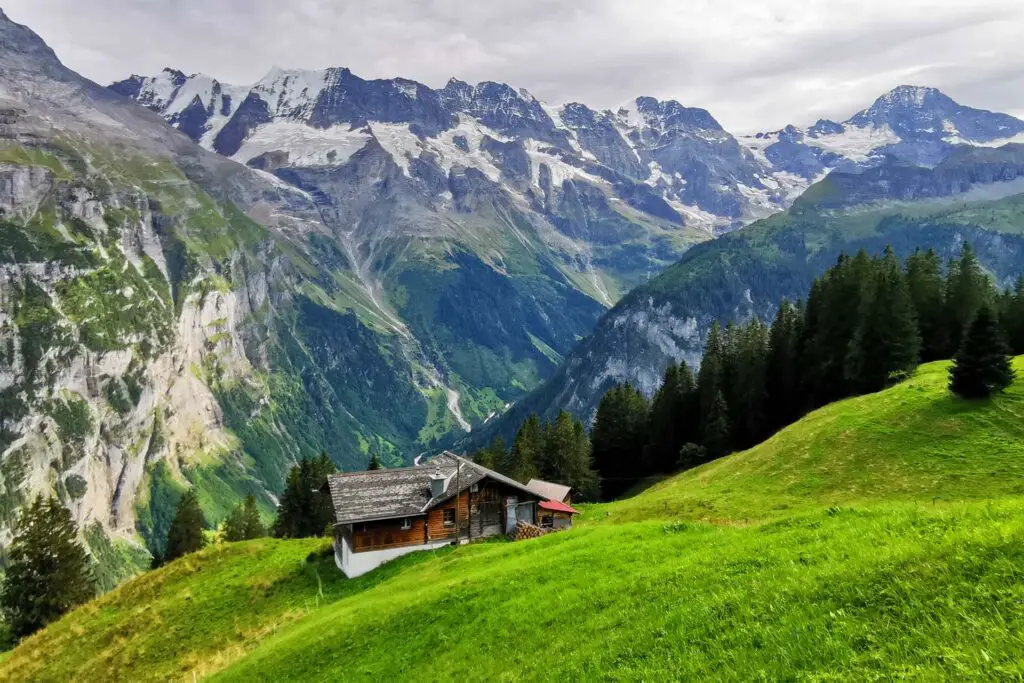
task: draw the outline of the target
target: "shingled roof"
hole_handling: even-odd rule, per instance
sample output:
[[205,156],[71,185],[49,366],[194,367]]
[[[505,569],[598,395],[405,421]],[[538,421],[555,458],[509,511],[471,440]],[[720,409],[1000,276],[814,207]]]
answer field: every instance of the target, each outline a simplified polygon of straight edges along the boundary
[[531,479],[527,484],[527,488],[540,496],[549,500],[558,501],[562,501],[568,496],[572,489],[568,486],[538,479]]
[[[484,479],[489,478],[532,495],[538,495],[515,480],[449,452],[445,452],[420,466],[355,472],[330,475],[327,484],[333,503],[336,524],[348,524],[366,521],[419,516],[456,495],[456,485],[460,492]],[[436,497],[431,496],[430,476],[439,473],[447,479],[444,493]]]

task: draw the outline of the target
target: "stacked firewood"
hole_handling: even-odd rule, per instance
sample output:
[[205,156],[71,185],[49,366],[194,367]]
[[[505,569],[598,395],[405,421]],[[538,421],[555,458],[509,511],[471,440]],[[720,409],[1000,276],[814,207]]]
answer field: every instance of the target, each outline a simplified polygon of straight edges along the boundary
[[523,521],[518,521],[510,537],[514,541],[536,538],[543,536],[551,531]]

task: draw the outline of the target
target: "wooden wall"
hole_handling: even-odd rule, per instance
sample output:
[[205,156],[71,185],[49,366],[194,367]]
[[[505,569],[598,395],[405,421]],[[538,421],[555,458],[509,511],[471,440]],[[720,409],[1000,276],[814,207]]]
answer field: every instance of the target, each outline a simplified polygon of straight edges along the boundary
[[425,517],[411,517],[412,525],[408,530],[401,530],[402,519],[384,520],[354,525],[353,536],[353,552],[423,544],[425,540]]
[[[444,509],[455,510],[456,500],[452,499],[443,505],[429,511],[427,517],[427,530],[429,541],[455,537],[455,526],[444,527]],[[469,491],[464,491],[458,498],[458,512],[456,516],[462,530],[462,538],[466,537],[468,525],[469,507]]]

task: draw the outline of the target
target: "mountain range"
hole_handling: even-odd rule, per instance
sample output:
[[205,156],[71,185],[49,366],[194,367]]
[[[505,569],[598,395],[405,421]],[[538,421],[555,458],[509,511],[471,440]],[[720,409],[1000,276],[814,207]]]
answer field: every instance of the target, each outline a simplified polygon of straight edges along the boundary
[[[210,521],[217,523],[240,497],[253,492],[268,513],[294,460],[324,450],[343,469],[363,468],[373,453],[393,465],[466,434],[506,428],[525,409],[591,411],[608,383],[628,378],[651,392],[668,357],[696,360],[709,320],[770,314],[780,295],[797,297],[838,249],[903,236],[906,245],[932,240],[941,249],[977,237],[987,264],[1002,278],[1019,266],[1014,229],[981,221],[983,210],[1011,217],[1021,162],[1024,121],[962,106],[933,89],[900,86],[845,122],[734,137],[705,110],[641,96],[612,112],[574,103],[555,108],[505,84],[452,81],[439,90],[406,79],[366,80],[342,68],[313,71],[273,70],[255,85],[233,86],[171,69],[102,87],[65,68],[38,35],[0,16],[0,540],[6,539],[18,508],[35,491],[56,491],[108,556],[115,572],[129,573],[142,545],[158,552],[180,490],[193,486]],[[902,210],[919,222],[892,218]]]

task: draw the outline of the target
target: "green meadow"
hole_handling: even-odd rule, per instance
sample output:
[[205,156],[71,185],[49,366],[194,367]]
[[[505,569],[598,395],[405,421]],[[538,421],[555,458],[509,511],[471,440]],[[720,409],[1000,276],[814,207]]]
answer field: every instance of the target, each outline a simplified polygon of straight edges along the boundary
[[[1024,669],[1024,379],[995,400],[972,404],[952,397],[945,389],[947,363],[924,365],[912,379],[878,394],[846,400],[816,411],[757,447],[671,478],[620,502],[586,507],[574,530],[519,543],[493,542],[408,556],[352,582],[340,577],[326,542],[261,540],[213,547],[130,581],[21,643],[0,665],[0,678],[12,680],[333,680],[728,680],[1021,679]],[[1024,378],[1024,357],[1015,360],[1018,375]]]

